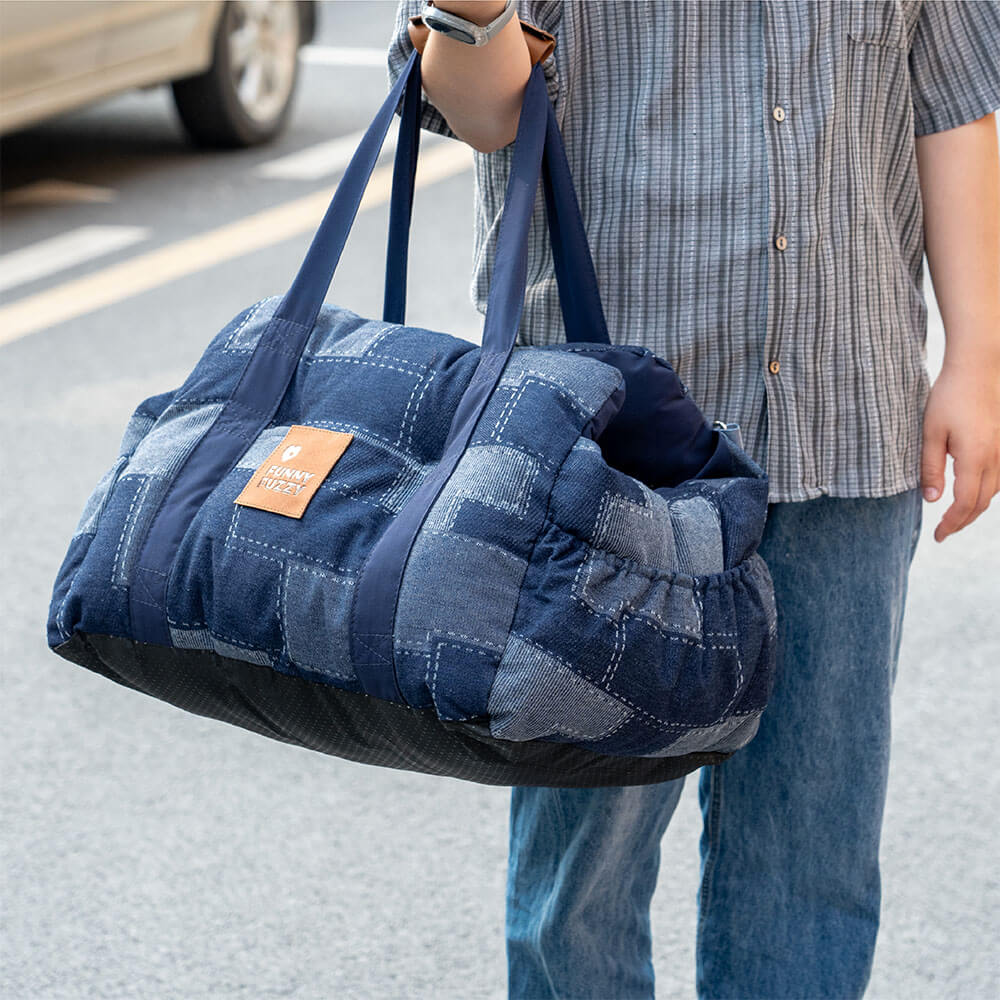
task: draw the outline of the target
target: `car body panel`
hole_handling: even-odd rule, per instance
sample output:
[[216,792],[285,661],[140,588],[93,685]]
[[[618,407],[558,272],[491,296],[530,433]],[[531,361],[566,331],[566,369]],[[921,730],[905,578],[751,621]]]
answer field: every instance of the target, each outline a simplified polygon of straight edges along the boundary
[[101,0],[55,0],[45,3],[0,3],[0,133],[19,128],[130,88],[161,83],[204,71],[211,64],[215,31],[224,4],[220,1],[182,0],[169,3],[146,0],[118,3]]

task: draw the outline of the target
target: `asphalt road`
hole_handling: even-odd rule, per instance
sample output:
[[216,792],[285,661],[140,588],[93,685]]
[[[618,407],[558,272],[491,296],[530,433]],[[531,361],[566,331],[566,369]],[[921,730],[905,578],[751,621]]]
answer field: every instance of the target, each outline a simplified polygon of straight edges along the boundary
[[[292,204],[310,195],[328,199],[339,172],[282,159],[364,128],[386,92],[384,65],[327,65],[320,55],[305,64],[293,123],[279,142],[263,150],[206,154],[187,148],[164,89],[127,95],[12,136],[3,143],[1,276],[8,255],[87,226],[92,254],[51,271],[39,274],[25,258],[0,304],[27,331],[0,348],[0,414],[7,467],[2,502],[3,885],[0,993],[6,1000],[319,998],[504,998],[506,976],[502,933],[508,790],[360,765],[281,744],[139,695],[54,656],[45,646],[44,627],[51,585],[84,501],[115,455],[124,423],[141,398],[178,386],[214,333],[247,304],[287,289],[320,217],[295,230]],[[944,504],[925,506],[925,528],[915,559],[895,698],[893,761],[883,839],[883,923],[869,998],[980,1000],[1000,994],[996,942],[1000,894],[997,871],[998,780],[1000,515],[994,510],[940,546],[930,536]],[[468,161],[417,193],[408,321],[478,340],[481,319],[466,297],[472,250],[472,177]],[[653,911],[658,998],[693,998],[699,819],[695,780],[690,779],[668,834]],[[383,204],[361,214],[328,299],[370,316],[380,312],[386,214]],[[326,5],[317,46],[385,47],[392,23],[394,3]],[[929,368],[940,364],[942,329],[932,298]],[[444,298],[428,284],[442,274],[449,278]]]

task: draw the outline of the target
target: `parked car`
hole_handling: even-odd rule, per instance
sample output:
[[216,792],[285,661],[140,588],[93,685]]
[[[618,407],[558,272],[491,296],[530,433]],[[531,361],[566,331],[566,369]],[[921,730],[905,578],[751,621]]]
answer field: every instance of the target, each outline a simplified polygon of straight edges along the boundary
[[169,83],[183,127],[198,146],[244,147],[268,141],[286,125],[298,78],[298,48],[315,37],[316,5],[312,0],[171,0],[126,0],[53,0],[43,2],[0,2],[0,134],[27,126],[79,106],[136,87],[147,87]]

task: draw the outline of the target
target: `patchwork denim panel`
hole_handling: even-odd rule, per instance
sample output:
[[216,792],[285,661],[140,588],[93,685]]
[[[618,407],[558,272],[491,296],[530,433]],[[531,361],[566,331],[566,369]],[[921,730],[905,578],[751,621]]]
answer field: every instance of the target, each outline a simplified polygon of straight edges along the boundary
[[156,476],[136,475],[127,472],[119,477],[114,493],[121,493],[129,504],[116,541],[109,583],[123,588],[129,585],[131,571],[139,552],[144,534],[167,487],[166,481]]
[[553,352],[542,349],[524,347],[515,350],[498,383],[498,389],[519,391],[531,383],[543,383],[548,394],[556,397],[571,410],[575,411],[582,427],[623,381],[621,373],[615,368],[593,359],[577,356],[561,357]]
[[399,512],[422,483],[428,472],[428,467],[415,461],[409,461],[403,464],[392,483],[378,498],[379,505],[385,509],[394,513]]
[[641,503],[614,492],[605,493],[601,498],[597,516],[590,539],[593,546],[648,566],[655,566],[667,571],[677,568],[677,558],[669,508],[664,500],[645,487]]
[[110,495],[113,486],[117,480],[120,473],[127,463],[127,457],[122,455],[109,470],[104,473],[86,502],[73,535],[89,534],[95,531],[99,518]]
[[347,680],[355,677],[349,654],[349,625],[354,589],[353,577],[333,573],[310,565],[290,561],[286,566],[280,598],[281,620],[289,659],[295,666],[309,670],[331,680]]
[[176,397],[178,390],[171,390],[146,399],[140,404],[132,415],[123,434],[119,450],[121,456],[129,457],[156,422],[169,407]]
[[618,496],[638,504],[646,502],[643,485],[611,468],[604,461],[599,445],[589,438],[577,438],[561,466],[552,488],[549,507],[551,519],[583,541],[591,539],[601,514],[601,506],[606,496]]
[[693,728],[682,734],[665,749],[651,753],[637,755],[647,757],[659,757],[676,756],[700,751],[707,746],[718,752],[734,751],[749,743],[759,728],[761,712],[756,711],[748,714],[733,715],[728,719],[713,726]]
[[156,476],[171,479],[177,470],[218,416],[222,409],[222,403],[200,405],[185,402],[171,404],[156,424],[137,445],[129,461],[128,474]]
[[[324,306],[293,382],[279,409],[276,422],[301,423],[320,426],[320,421],[344,418],[402,451],[421,465],[438,459],[450,426],[450,419],[474,371],[478,355],[473,344],[444,334],[369,320],[347,310]],[[385,384],[377,375],[386,374]]]
[[719,511],[723,529],[723,539],[726,568],[737,565],[753,554],[762,535],[767,514],[767,501],[768,485],[766,480],[747,478],[732,478],[723,480],[711,481],[713,499]]
[[[93,534],[76,534],[72,539],[61,563],[50,600],[46,633],[49,646],[53,647],[68,640],[84,619],[84,593],[73,584],[80,578],[80,570],[87,556],[92,549]],[[102,623],[108,620],[107,616],[91,616],[95,620]],[[86,602],[89,609],[92,603],[88,593]]]
[[644,572],[600,551],[589,549],[574,576],[572,594],[591,611],[611,622],[617,622],[626,617],[643,619],[660,631],[700,640],[703,629],[703,614],[700,595],[688,581],[675,582],[667,573]]
[[[508,512],[518,517],[526,517],[539,469],[539,464],[536,458],[517,449],[496,445],[481,445],[466,450],[452,474],[442,489],[425,522],[427,530],[451,531],[466,500],[474,500],[490,509]],[[490,511],[480,511],[480,518],[490,518]]]
[[273,658],[265,653],[255,649],[237,645],[218,639],[208,629],[193,630],[170,628],[172,645],[182,648],[214,650],[218,655],[266,666],[272,666]]
[[[471,445],[492,444],[504,445],[534,456],[541,463],[565,452],[579,436],[578,422],[583,418],[578,415],[578,404],[571,397],[554,395],[546,382],[533,377],[525,379],[517,388],[501,387],[491,396],[474,432]],[[544,437],[540,437],[539,428],[545,428]]]
[[[224,506],[229,516],[228,527],[221,539],[225,551],[241,551],[277,566],[290,559],[338,573],[354,573],[362,546],[357,544],[358,540],[348,533],[332,533],[319,522],[304,518],[300,521],[267,511],[248,508],[230,503]],[[372,511],[378,511],[375,506],[349,502],[335,494],[332,503],[319,492],[310,503],[310,507],[325,499],[332,505],[344,507],[344,524],[366,524],[371,534]],[[276,574],[277,570],[260,567],[261,572]],[[212,575],[217,575],[219,567],[214,567]],[[238,493],[235,483],[230,489]]]
[[425,668],[424,681],[434,707],[439,717],[448,720],[462,720],[486,716],[490,689],[495,677],[498,654],[473,644],[451,640],[440,640],[435,642]]
[[[513,630],[634,711],[634,719],[590,748],[607,753],[644,754],[666,749],[687,727],[706,729],[722,721],[727,712],[757,710],[757,673],[769,678],[766,598],[762,599],[752,562],[721,574],[697,579],[654,571],[586,547],[551,523],[540,538],[524,581]],[[569,588],[579,598],[571,605],[550,598]]]
[[592,741],[607,738],[633,717],[632,710],[576,673],[566,662],[512,632],[501,660],[489,699],[490,730],[494,737],[512,740],[527,740],[556,736]]
[[[239,549],[215,547],[213,568],[215,583],[211,590],[204,627],[210,631],[215,639],[240,647],[252,648],[267,654],[270,660],[277,660],[282,651],[282,636],[279,612],[281,581],[280,564],[271,559],[261,559],[258,553]],[[172,627],[181,627],[186,623],[172,622]]]
[[334,356],[360,358],[370,353],[379,342],[396,331],[398,327],[393,324],[373,319],[365,319],[347,310],[339,309],[328,313],[322,318],[329,323],[320,327],[321,335],[313,334],[307,347],[306,356],[321,357],[330,357]]
[[[421,365],[394,358],[328,356],[305,359],[299,369],[296,388],[298,399],[289,400],[297,412],[295,419],[285,421],[313,425],[320,421],[339,417],[373,430],[382,436],[393,446],[412,454],[415,421],[419,411],[410,401],[418,396],[425,383],[425,368]],[[284,417],[288,411],[286,407],[279,416]]]
[[426,529],[418,536],[408,560],[400,589],[396,618],[396,641],[409,648],[430,648],[436,640],[451,639],[498,651],[503,649],[514,613],[527,562],[496,546],[477,540]]
[[260,301],[248,309],[238,321],[231,324],[223,333],[221,349],[227,352],[248,354],[254,350],[259,342],[262,333],[277,311],[281,301],[280,296],[271,296]]
[[676,551],[676,571],[693,576],[700,576],[723,572],[725,568],[721,524],[717,508],[704,495],[670,500],[668,505],[670,521],[672,525]]

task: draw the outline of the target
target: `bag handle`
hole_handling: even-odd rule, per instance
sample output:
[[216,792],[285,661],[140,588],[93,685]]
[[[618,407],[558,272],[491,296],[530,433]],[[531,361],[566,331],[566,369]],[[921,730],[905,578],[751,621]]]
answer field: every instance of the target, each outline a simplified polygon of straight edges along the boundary
[[[420,128],[420,52],[414,51],[362,139],[343,176],[292,285],[279,306],[275,316],[306,327],[313,325],[329,288],[401,96],[403,103],[392,188],[383,316],[387,321],[402,323],[405,315],[405,276]],[[533,127],[544,130],[544,185],[548,225],[567,338],[573,342],[609,342],[593,264],[554,111],[546,95],[543,109]],[[513,328],[504,329],[490,323],[488,306],[483,336],[483,348],[502,351],[515,342],[520,311]],[[500,300],[513,296],[523,301],[526,277],[520,280],[518,288],[506,289],[501,279],[517,276],[517,272],[495,271],[489,299],[500,282]],[[498,239],[496,260],[521,255],[519,244],[502,248]],[[531,183],[526,173],[538,173],[525,162],[523,183]],[[543,76],[540,64],[534,65],[532,75]],[[534,197],[528,207],[529,223],[534,204]],[[511,176],[515,176],[515,162],[511,164]],[[531,193],[537,189],[537,175]]]
[[[547,110],[543,172],[548,228],[567,342],[609,343],[609,339],[594,266],[581,215],[564,146],[554,110],[550,101]],[[391,201],[383,312],[383,321],[405,324],[408,248],[420,132],[420,79],[418,63],[407,82],[395,160]]]

